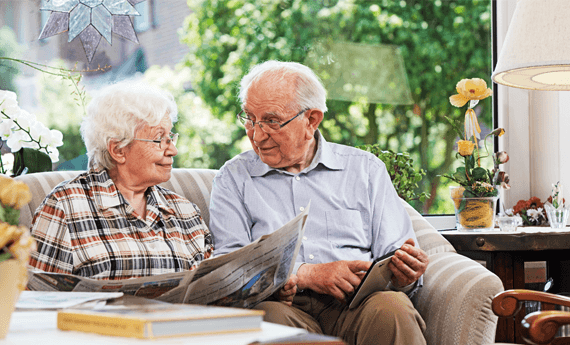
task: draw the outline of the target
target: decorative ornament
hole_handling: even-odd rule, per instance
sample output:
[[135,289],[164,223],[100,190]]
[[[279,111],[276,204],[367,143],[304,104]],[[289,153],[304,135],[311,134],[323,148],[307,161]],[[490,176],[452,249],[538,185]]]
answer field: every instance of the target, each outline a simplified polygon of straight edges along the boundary
[[128,16],[135,15],[140,15],[133,6],[145,0],[42,0],[41,11],[52,11],[50,16],[41,33],[39,39],[43,39],[69,30],[68,42],[79,36],[89,62],[91,62],[102,36],[106,39],[107,43],[112,44],[112,33],[117,34],[135,43],[139,43],[131,20]]

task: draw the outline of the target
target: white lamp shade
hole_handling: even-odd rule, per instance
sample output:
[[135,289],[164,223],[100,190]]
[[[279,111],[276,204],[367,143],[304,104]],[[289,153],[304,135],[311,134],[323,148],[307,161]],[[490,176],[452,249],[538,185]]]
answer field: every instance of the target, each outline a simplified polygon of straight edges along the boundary
[[566,91],[570,90],[570,0],[519,0],[506,35],[492,79],[497,83],[520,88],[538,90]]

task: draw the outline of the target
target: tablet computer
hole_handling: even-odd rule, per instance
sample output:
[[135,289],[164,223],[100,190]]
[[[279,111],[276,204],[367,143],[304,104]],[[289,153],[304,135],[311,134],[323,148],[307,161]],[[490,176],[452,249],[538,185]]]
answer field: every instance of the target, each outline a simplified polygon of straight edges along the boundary
[[388,264],[395,253],[395,250],[376,259],[366,273],[361,282],[352,295],[347,301],[350,309],[357,307],[363,299],[373,292],[385,290],[393,275],[391,271],[388,267]]

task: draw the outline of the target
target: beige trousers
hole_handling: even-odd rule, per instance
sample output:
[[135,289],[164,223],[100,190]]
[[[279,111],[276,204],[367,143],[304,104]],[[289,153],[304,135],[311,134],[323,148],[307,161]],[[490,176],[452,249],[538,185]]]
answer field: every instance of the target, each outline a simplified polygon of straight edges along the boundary
[[310,290],[296,294],[292,308],[280,302],[266,301],[259,304],[254,308],[265,311],[265,321],[306,329],[310,332],[331,335],[341,338],[351,345],[393,344],[404,345],[416,345],[427,344],[423,334],[425,330],[425,322],[414,307],[407,295],[401,292],[387,291],[373,293],[356,308],[348,309],[347,305],[337,301],[331,296],[318,294]]

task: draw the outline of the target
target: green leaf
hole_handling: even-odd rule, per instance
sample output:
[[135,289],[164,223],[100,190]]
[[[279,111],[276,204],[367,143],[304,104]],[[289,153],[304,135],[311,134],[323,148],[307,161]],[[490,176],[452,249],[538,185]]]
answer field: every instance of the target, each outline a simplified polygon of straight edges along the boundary
[[472,172],[472,176],[474,180],[485,180],[487,176],[487,171],[485,168],[477,167],[475,168],[474,168]]
[[11,207],[7,206],[1,206],[0,204],[0,208],[2,209],[2,216],[1,220],[11,225],[18,225],[19,221],[20,211]]

